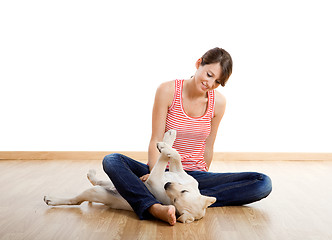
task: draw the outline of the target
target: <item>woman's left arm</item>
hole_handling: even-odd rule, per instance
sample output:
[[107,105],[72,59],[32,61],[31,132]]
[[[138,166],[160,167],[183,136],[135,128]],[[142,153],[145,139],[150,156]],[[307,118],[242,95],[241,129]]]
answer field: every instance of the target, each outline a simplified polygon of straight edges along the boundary
[[215,114],[211,122],[211,132],[206,141],[204,156],[204,159],[206,163],[207,167],[207,169],[209,169],[212,161],[214,144],[220,122],[224,114],[226,105],[226,101],[225,97],[221,94],[219,92],[215,91]]

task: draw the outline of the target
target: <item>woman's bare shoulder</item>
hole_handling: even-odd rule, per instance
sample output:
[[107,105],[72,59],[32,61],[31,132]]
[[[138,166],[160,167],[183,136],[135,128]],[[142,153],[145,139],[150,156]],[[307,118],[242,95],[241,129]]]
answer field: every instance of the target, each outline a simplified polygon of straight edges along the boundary
[[215,114],[218,115],[220,114],[223,115],[226,107],[226,97],[224,95],[217,91],[215,91]]
[[157,90],[158,91],[165,92],[163,93],[168,93],[168,94],[173,92],[174,94],[175,88],[175,83],[174,83],[175,81],[173,80],[171,81],[167,81],[160,84]]
[[169,81],[161,83],[157,89],[156,94],[156,98],[160,98],[165,101],[167,101],[168,105],[170,106],[173,100],[173,98],[175,90],[175,85],[174,80],[170,81]]

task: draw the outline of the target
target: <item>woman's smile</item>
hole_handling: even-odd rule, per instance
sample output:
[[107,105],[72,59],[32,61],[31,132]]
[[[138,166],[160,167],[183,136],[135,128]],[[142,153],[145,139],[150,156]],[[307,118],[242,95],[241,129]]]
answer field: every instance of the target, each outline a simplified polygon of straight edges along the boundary
[[208,84],[206,82],[202,82],[201,85],[202,85],[202,89],[205,91],[209,89]]

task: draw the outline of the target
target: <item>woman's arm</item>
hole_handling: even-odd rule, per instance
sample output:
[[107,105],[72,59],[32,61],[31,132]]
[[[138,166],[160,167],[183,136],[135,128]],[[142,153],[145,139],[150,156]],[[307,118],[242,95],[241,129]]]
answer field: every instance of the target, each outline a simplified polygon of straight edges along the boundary
[[163,138],[165,131],[167,113],[168,109],[172,103],[175,89],[174,81],[170,81],[161,84],[158,88],[156,92],[152,115],[152,133],[149,145],[148,154],[148,162],[150,170],[151,171],[155,164],[159,155],[159,151],[158,151],[156,146],[157,142],[161,142]]
[[204,156],[204,159],[206,163],[207,167],[207,169],[209,169],[212,161],[213,155],[214,144],[220,122],[224,114],[226,105],[226,101],[225,97],[221,94],[219,92],[215,91],[215,115],[212,120],[211,125],[211,132],[206,141]]

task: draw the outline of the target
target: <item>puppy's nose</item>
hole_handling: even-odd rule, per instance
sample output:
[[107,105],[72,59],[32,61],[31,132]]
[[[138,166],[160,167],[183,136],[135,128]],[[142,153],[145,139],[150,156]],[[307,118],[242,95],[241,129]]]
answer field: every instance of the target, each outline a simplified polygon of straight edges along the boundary
[[165,191],[166,190],[170,187],[171,183],[172,182],[167,182],[164,186]]

